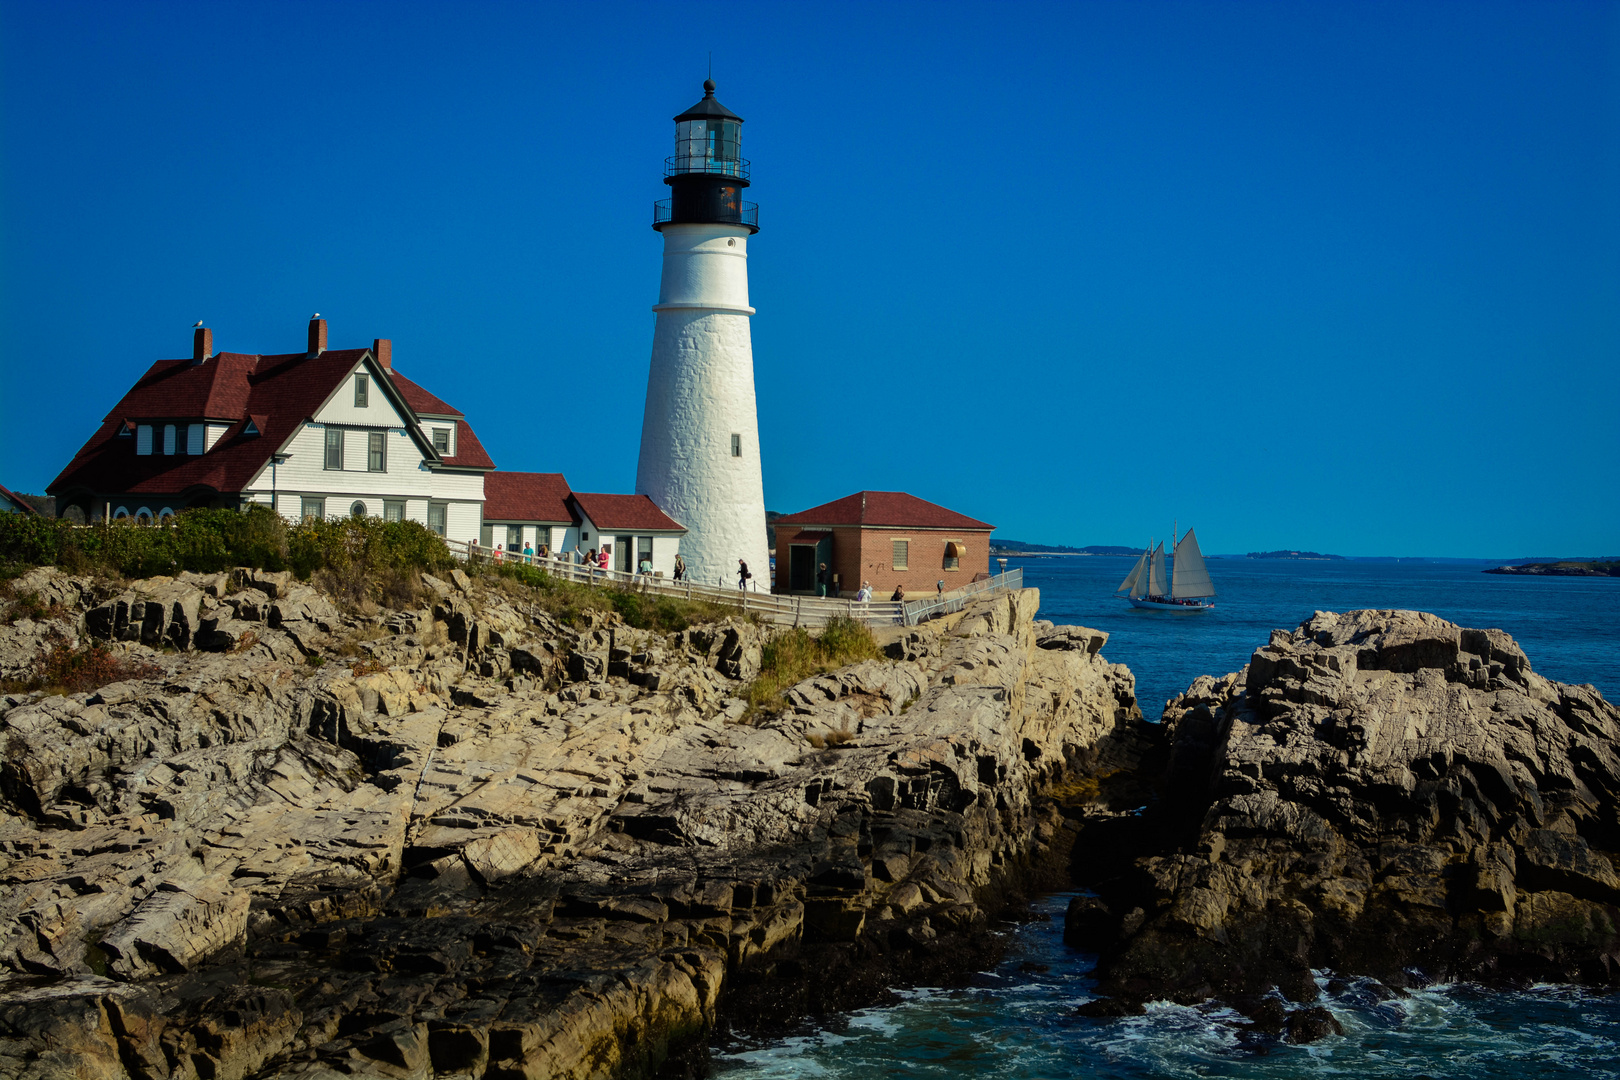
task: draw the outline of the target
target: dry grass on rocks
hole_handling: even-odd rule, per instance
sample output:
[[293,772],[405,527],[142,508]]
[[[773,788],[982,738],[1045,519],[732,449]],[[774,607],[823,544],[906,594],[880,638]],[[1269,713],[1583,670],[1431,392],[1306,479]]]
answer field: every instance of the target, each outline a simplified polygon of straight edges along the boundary
[[741,614],[738,606],[651,593],[609,584],[592,586],[560,579],[540,568],[519,563],[501,563],[470,568],[484,583],[515,598],[533,602],[565,626],[576,626],[586,622],[590,611],[614,611],[631,627],[666,633],[675,633],[696,625],[715,622]]
[[760,674],[749,687],[746,696],[750,714],[779,711],[784,706],[783,695],[786,690],[809,677],[862,661],[880,658],[881,652],[869,628],[856,620],[841,616],[830,619],[819,635],[812,635],[804,628],[796,627],[772,639],[764,646]]
[[163,669],[154,664],[115,656],[102,644],[94,642],[75,647],[64,635],[54,633],[36,658],[31,671],[25,678],[0,681],[0,692],[21,694],[43,689],[52,694],[88,693],[111,683],[132,679],[152,677],[163,673]]

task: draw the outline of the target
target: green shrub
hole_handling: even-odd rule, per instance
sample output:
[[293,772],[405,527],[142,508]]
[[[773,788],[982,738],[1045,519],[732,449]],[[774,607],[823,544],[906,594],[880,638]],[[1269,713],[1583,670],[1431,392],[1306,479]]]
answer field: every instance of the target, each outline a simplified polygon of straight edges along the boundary
[[389,522],[374,518],[327,520],[291,526],[266,506],[253,505],[243,509],[193,509],[153,526],[140,526],[126,520],[75,527],[66,521],[19,515],[0,515],[0,565],[10,569],[53,564],[70,572],[103,573],[133,578],[189,571],[209,573],[240,565],[275,571],[290,568],[305,578],[317,570],[400,573],[444,568],[452,559],[440,538],[415,522]]

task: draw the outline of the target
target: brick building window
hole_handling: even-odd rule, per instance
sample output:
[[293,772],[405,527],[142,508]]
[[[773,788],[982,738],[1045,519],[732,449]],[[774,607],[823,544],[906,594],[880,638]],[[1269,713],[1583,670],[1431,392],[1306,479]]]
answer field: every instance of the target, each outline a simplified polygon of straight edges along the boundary
[[893,570],[904,571],[909,569],[909,539],[893,539],[892,544],[892,556],[891,565]]
[[375,472],[386,472],[386,460],[385,437],[384,433],[374,432],[368,434],[368,471]]
[[328,427],[325,431],[325,445],[324,470],[342,471],[344,465],[344,429]]
[[965,545],[958,541],[947,541],[943,566],[944,570],[960,570],[960,558],[965,554]]

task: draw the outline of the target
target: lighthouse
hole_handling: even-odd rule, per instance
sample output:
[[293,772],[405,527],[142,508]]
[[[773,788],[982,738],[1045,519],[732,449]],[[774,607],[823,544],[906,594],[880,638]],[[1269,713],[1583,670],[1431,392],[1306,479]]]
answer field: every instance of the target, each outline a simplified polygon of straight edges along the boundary
[[747,265],[748,241],[758,230],[758,206],[740,199],[749,182],[749,162],[739,153],[742,119],[714,98],[715,83],[706,80],[703,100],[676,117],[676,153],[665,160],[665,181],[671,197],[655,204],[653,227],[663,235],[663,262],[635,489],[688,529],[680,547],[691,577],[699,582],[736,581],[739,559],[745,560],[754,578],[750,586],[764,591],[770,583],[751,339]]

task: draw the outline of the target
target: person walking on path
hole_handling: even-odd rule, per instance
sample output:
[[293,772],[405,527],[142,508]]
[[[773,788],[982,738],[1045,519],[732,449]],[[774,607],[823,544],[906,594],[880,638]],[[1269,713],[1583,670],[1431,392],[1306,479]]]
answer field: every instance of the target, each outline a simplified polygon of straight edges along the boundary
[[752,576],[745,560],[739,558],[739,568],[738,573],[739,583],[738,587],[742,590],[746,590],[748,586],[748,581]]
[[819,566],[817,577],[816,595],[823,598],[827,596],[831,579],[831,575],[827,565],[824,561]]
[[674,565],[673,580],[679,582],[685,580],[686,567],[683,557],[678,553],[675,558]]

